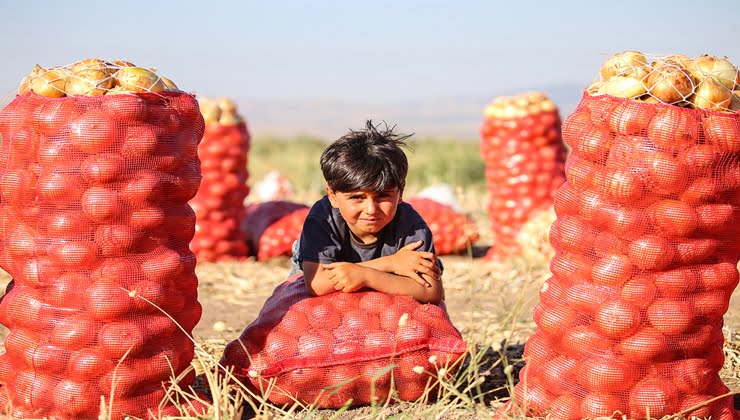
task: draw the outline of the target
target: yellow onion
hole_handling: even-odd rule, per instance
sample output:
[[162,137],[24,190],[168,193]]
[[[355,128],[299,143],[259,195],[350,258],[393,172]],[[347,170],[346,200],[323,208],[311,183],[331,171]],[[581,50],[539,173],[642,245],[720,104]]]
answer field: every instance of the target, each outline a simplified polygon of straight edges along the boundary
[[709,76],[713,77],[728,89],[733,89],[737,78],[737,70],[735,66],[725,58],[719,58],[704,54],[693,61],[690,71],[695,78],[700,81]]
[[692,67],[693,63],[693,59],[685,55],[679,54],[676,54],[667,56],[662,60],[652,63],[653,67],[654,67],[666,62],[673,62],[685,69],[688,70]]
[[198,101],[200,110],[202,115],[204,119],[207,124],[214,124],[219,123],[221,116],[221,110],[215,102],[210,100],[206,98],[199,98]]
[[172,82],[169,78],[163,77],[161,77],[162,82],[167,90],[174,91],[179,91],[179,89],[174,82]]
[[596,81],[589,85],[585,90],[585,92],[592,96],[603,94],[602,84],[603,86],[604,82],[602,81]]
[[232,100],[229,100],[231,99],[224,97],[222,97],[216,100],[218,106],[221,110],[223,112],[230,112],[235,113],[236,111],[236,107]]
[[76,95],[95,96],[101,96],[106,94],[106,92],[114,86],[114,80],[111,75],[104,70],[86,69],[75,73],[67,77],[65,88],[67,95],[72,96]]
[[107,75],[111,75],[115,72],[115,68],[113,68],[111,63],[97,58],[90,58],[78,62],[73,65],[70,69],[70,73],[75,74],[87,70],[96,70],[101,71],[107,74]]
[[616,76],[621,76],[630,77],[641,80],[648,75],[650,68],[645,57],[641,52],[635,51],[625,51],[613,55],[603,63],[600,72],[601,75],[606,81]]
[[226,112],[228,113],[222,113],[220,119],[219,117],[218,123],[221,125],[235,125],[241,122],[242,122],[242,118],[235,114],[230,112]]
[[656,66],[647,78],[648,91],[651,95],[666,104],[672,104],[687,99],[693,92],[695,87],[693,77],[677,63],[672,61],[668,61]]
[[483,114],[485,119],[491,119],[496,117],[496,114],[497,110],[491,103],[484,108],[484,110]]
[[732,97],[732,91],[723,85],[717,78],[710,76],[702,80],[698,85],[693,96],[691,98],[691,103],[693,103],[696,108],[719,110],[726,109],[729,107]]
[[105,95],[129,94],[132,94],[137,93],[136,92],[123,88],[120,86],[114,86],[114,87],[106,92]]
[[23,78],[20,85],[18,90],[18,94],[21,95],[25,93],[31,89],[31,82],[46,70],[37,64],[36,63],[34,70]]
[[118,67],[137,67],[136,65],[130,62],[122,60],[115,60],[111,62],[114,65]]
[[733,91],[733,92],[730,104],[728,108],[732,111],[736,111],[740,110],[740,91]]
[[117,85],[134,92],[160,92],[164,90],[165,86],[160,77],[153,72],[147,69],[138,67],[124,67],[115,72],[116,83]]
[[54,98],[65,97],[65,86],[67,74],[66,70],[59,68],[54,68],[52,69],[42,69],[39,75],[32,80],[30,86],[33,91],[39,95]]
[[646,103],[657,104],[662,103],[660,100],[652,96],[648,95],[645,95],[639,98],[637,98],[641,101]]
[[601,93],[607,94],[612,96],[624,98],[635,98],[641,96],[647,92],[647,88],[642,81],[633,77],[615,76],[607,80],[601,87]]

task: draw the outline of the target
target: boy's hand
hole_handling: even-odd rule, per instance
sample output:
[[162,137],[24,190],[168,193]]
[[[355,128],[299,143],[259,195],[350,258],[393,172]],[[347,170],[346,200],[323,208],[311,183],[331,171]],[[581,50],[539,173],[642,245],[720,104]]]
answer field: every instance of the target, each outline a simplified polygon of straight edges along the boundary
[[362,272],[365,268],[355,264],[344,262],[335,262],[330,264],[322,264],[323,269],[327,271],[327,275],[330,281],[334,286],[335,290],[350,293],[365,287],[365,281]]
[[411,278],[423,286],[427,287],[431,287],[431,281],[441,281],[441,272],[437,263],[437,257],[433,252],[416,251],[424,242],[420,240],[409,244],[400,249],[394,255],[390,257],[392,261],[393,273],[399,275]]

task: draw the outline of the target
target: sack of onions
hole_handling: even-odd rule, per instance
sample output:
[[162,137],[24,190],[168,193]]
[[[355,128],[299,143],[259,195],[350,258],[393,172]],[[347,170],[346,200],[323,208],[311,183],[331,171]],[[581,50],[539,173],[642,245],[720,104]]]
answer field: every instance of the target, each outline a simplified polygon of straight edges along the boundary
[[[200,318],[194,255],[188,249],[196,221],[188,202],[199,188],[200,177],[197,147],[205,127],[195,99],[152,71],[129,63],[90,59],[67,66],[36,69],[22,81],[18,96],[0,112],[0,192],[0,266],[14,278],[14,286],[0,302],[0,322],[10,330],[0,359],[0,410],[13,417],[97,418],[102,396],[107,401],[110,418],[155,416],[161,410],[173,410],[164,393],[168,381],[186,371],[195,351],[188,336]],[[179,386],[189,387],[195,376],[183,374]]]
[[556,253],[550,264],[552,276],[543,286],[534,314],[537,330],[524,347],[527,365],[516,388],[516,398],[502,412],[575,419],[617,415],[632,418],[658,418],[679,414],[688,418],[734,419],[733,401],[718,374],[724,362],[722,325],[731,295],[739,280],[738,265],[740,246],[740,113],[727,108],[732,99],[722,93],[736,88],[737,69],[727,60],[706,56],[697,57],[673,56],[648,59],[639,52],[631,51],[610,56],[601,69],[602,81],[587,88],[579,105],[563,124],[563,139],[573,149],[566,162],[566,182],[557,192],[554,205],[557,217],[549,236]]
[[412,197],[404,200],[408,203],[419,213],[428,225],[433,235],[435,251],[439,255],[444,255],[462,253],[467,252],[475,241],[480,237],[473,221],[464,214],[457,212],[450,206],[428,198]]
[[443,308],[432,304],[422,304],[410,297],[389,295],[375,291],[339,292],[321,296],[310,296],[301,274],[279,285],[265,303],[257,319],[245,328],[239,338],[226,345],[220,366],[231,371],[238,380],[276,405],[291,407],[297,402],[323,408],[339,408],[346,405],[362,405],[395,401],[414,401],[423,397],[435,399],[439,388],[449,385],[455,370],[467,352],[467,345]]
[[249,192],[247,162],[247,157],[250,145],[250,137],[244,120],[231,100],[224,98],[215,100],[201,97],[198,101],[206,126],[203,138],[198,147],[198,153],[201,163],[201,170],[203,181],[197,194],[190,202],[195,211],[197,220],[196,231],[191,247],[199,262],[209,262],[245,258],[249,251],[240,231],[240,225],[244,217],[244,201]]
[[301,203],[279,200],[251,204],[245,207],[246,214],[241,223],[241,231],[248,248],[261,262],[278,256],[291,256],[293,242],[299,239],[309,207]]
[[486,177],[489,194],[488,212],[491,218],[493,234],[493,246],[488,250],[487,258],[503,258],[521,252],[516,239],[518,232],[533,214],[552,205],[554,192],[564,182],[563,167],[567,151],[561,139],[559,112],[553,102],[541,93],[531,93],[524,95],[509,97],[499,97],[486,107],[484,114],[485,118],[480,130],[481,136],[480,150],[486,166]]
[[293,254],[292,249],[294,242],[300,238],[303,226],[309,212],[310,208],[306,206],[295,209],[287,213],[270,224],[262,233],[259,237],[257,253],[257,259],[260,261],[266,261],[273,258],[283,256],[289,257]]

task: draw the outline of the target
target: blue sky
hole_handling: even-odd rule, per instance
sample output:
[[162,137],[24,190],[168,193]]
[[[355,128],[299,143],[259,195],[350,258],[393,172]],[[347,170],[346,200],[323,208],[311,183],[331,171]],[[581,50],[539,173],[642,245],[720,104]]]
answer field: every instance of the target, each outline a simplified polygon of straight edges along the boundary
[[[686,1],[526,1],[440,0],[306,1],[269,0],[221,1],[154,1],[128,0],[116,2],[22,0],[1,2],[0,9],[0,98],[10,98],[22,77],[37,63],[43,66],[63,65],[86,57],[122,58],[143,66],[154,66],[184,89],[205,96],[228,96],[249,109],[253,124],[260,130],[283,133],[303,130],[329,136],[344,129],[355,114],[337,114],[343,103],[358,104],[359,113],[374,104],[426,103],[429,109],[467,97],[460,130],[448,134],[474,138],[483,106],[496,96],[532,90],[552,91],[556,102],[564,103],[563,111],[571,111],[580,97],[580,90],[597,76],[599,67],[610,53],[632,49],[654,54],[682,53],[693,56],[705,53],[727,56],[740,66],[740,0]],[[422,122],[384,108],[372,115],[411,124],[423,133],[425,121],[454,118],[444,109]],[[305,113],[326,102],[335,104],[326,120],[342,119],[327,131],[322,128],[334,123],[318,121],[319,131],[306,128],[316,118]],[[285,114],[292,111],[295,105],[295,127],[286,128]],[[445,133],[437,124],[428,131]]]
[[6,1],[0,7],[0,87],[11,90],[36,62],[44,66],[65,64],[86,57],[123,58],[145,66],[156,66],[184,88],[208,95],[230,94],[234,96],[281,100],[323,98],[364,101],[390,101],[449,96],[462,96],[516,89],[528,89],[557,84],[584,84],[594,77],[606,54],[631,48],[657,54],[680,53],[695,55],[704,52],[725,55],[740,64],[740,1],[643,1],[603,2],[376,0],[369,2],[343,1],[155,1],[85,2],[70,0],[51,2],[26,0],[14,2]]

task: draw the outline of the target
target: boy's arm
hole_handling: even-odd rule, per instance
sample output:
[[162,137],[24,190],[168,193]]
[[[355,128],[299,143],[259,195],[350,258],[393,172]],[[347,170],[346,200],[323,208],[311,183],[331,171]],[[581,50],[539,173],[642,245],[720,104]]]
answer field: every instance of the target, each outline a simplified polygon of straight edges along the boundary
[[322,264],[322,277],[326,278],[335,291],[352,292],[365,287],[381,292],[396,295],[403,295],[410,296],[420,302],[437,304],[442,300],[444,293],[441,279],[422,274],[421,276],[429,286],[424,286],[412,278],[381,271],[358,264],[339,262],[328,264]]
[[315,296],[322,296],[336,291],[328,276],[327,270],[324,269],[324,264],[308,261],[303,261],[302,265],[304,276],[304,280],[309,293]]
[[441,271],[437,262],[437,258],[434,253],[425,251],[414,251],[423,245],[424,240],[418,240],[403,247],[395,254],[363,262],[357,263],[359,265],[388,273],[410,278],[416,281],[421,285],[425,287],[431,287],[430,283],[424,278],[424,275],[440,281],[441,275]]

